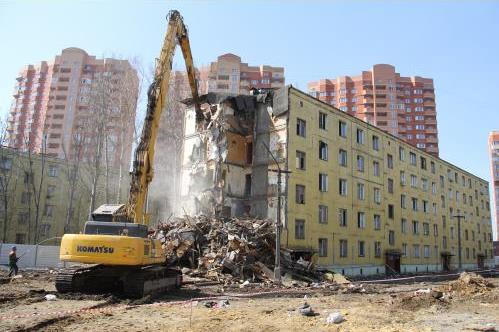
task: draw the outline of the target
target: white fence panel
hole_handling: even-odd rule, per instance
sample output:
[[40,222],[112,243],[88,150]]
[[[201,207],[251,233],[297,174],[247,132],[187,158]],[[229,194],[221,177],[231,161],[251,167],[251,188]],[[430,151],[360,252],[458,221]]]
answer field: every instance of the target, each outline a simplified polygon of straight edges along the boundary
[[8,256],[11,250],[12,246],[16,246],[17,250],[17,257],[19,257],[18,266],[20,268],[45,267],[63,267],[64,263],[59,260],[59,246],[26,245],[18,244],[8,244],[4,243],[0,245],[0,265],[8,265]]

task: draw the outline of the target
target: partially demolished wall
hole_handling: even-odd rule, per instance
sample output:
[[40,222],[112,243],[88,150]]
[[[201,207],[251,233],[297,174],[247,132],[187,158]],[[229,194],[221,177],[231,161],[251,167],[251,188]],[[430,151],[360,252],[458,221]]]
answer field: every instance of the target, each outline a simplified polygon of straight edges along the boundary
[[[231,96],[212,93],[201,96],[204,118],[197,121],[191,99],[184,102],[189,106],[185,116],[184,139],[181,187],[181,205],[179,213],[217,215],[228,217],[250,216],[275,219],[276,214],[277,182],[277,173],[269,172],[269,169],[277,168],[263,144],[267,145],[284,169],[286,157],[286,120],[282,118],[275,118],[272,113],[273,92],[266,92],[252,95]],[[283,189],[286,182],[283,177]]]

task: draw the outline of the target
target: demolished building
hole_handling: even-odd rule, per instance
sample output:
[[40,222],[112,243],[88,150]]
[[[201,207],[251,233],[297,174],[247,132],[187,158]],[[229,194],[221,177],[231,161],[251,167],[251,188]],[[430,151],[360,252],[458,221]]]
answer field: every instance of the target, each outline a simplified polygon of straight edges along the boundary
[[[200,97],[205,117],[197,120],[191,99],[186,101],[181,177],[179,213],[216,215],[228,218],[248,216],[276,220],[277,208],[277,168],[288,171],[282,178],[281,201],[282,247],[310,256],[320,267],[348,275],[424,272],[454,269],[458,267],[457,252],[459,248],[455,212],[466,215],[467,222],[462,224],[462,268],[493,266],[492,237],[488,190],[486,181],[447,162],[418,149],[370,124],[362,121],[291,86],[275,91],[256,91],[250,96],[234,96],[211,93]],[[279,165],[267,151],[267,146]],[[406,186],[406,178],[412,180]],[[371,92],[373,87],[365,86]]]

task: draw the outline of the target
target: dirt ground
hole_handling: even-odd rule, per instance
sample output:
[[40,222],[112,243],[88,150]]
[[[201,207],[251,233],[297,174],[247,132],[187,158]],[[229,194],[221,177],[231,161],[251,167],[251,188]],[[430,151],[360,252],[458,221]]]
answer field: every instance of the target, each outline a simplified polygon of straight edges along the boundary
[[[155,299],[127,300],[108,295],[56,294],[53,282],[54,275],[47,271],[37,272],[22,272],[23,277],[8,281],[4,271],[0,271],[0,331],[227,331],[469,331],[499,330],[499,279],[487,279],[494,287],[471,289],[453,286],[457,291],[452,292],[451,282],[423,283],[400,285],[375,285],[366,287],[364,293],[343,293],[325,288],[302,287],[281,289],[266,288],[225,289],[222,294],[219,286],[202,286],[188,285],[179,290]],[[297,308],[306,301],[314,309],[315,316],[302,316]],[[327,324],[326,319],[332,312],[340,312],[345,320],[338,324]],[[414,292],[421,289],[438,289],[443,291],[443,299],[424,291],[416,296]],[[204,306],[208,300],[196,300],[196,298],[219,296],[210,303],[215,306],[210,308]],[[49,302],[44,298],[48,294],[55,294],[57,299]]]

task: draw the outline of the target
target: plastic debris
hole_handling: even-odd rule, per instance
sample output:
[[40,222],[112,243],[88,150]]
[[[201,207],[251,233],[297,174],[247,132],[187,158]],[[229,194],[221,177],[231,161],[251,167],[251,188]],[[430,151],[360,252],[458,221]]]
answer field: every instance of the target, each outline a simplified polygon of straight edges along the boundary
[[326,319],[327,324],[338,324],[344,321],[344,319],[343,315],[339,312],[331,312]]
[[56,295],[52,294],[47,294],[46,296],[45,294],[45,299],[48,301],[53,301],[57,300],[57,299]]

